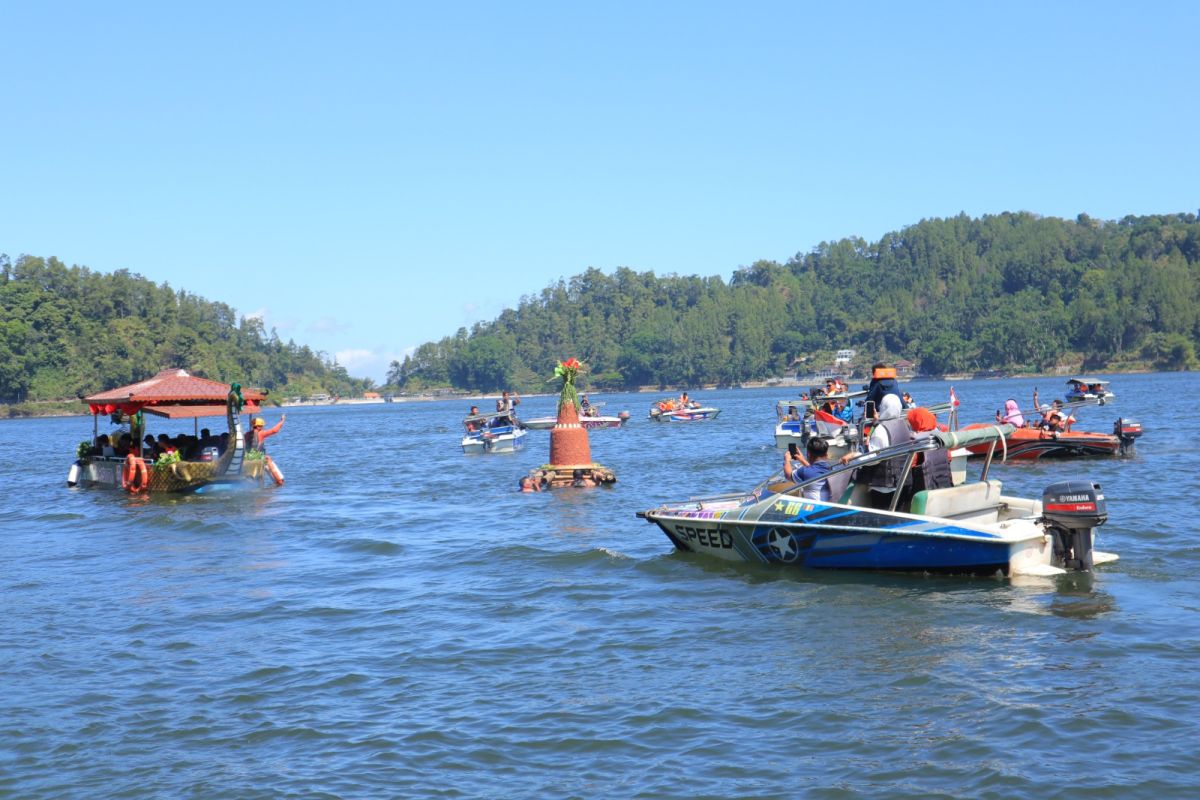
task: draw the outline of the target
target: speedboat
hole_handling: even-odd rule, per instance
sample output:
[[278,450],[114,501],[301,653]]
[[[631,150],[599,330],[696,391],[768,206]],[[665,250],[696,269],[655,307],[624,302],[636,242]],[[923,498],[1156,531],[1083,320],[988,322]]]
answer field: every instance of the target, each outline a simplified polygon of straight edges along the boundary
[[781,400],[776,403],[777,424],[775,430],[775,441],[777,449],[786,450],[793,443],[802,449],[813,434],[829,441],[831,460],[839,457],[858,441],[857,423],[845,420],[821,407],[825,401],[841,401],[849,404],[854,398],[864,396],[865,392],[824,395],[815,390],[813,395],[795,400]]
[[516,419],[512,411],[469,416],[464,419],[465,433],[461,441],[461,446],[464,454],[479,454],[513,452],[523,448],[527,432],[523,423]]
[[686,407],[682,407],[673,399],[668,399],[652,404],[649,413],[649,419],[659,422],[690,422],[707,420],[716,418],[720,412],[718,408],[703,406],[696,402],[689,403]]
[[1092,378],[1072,378],[1067,381],[1069,387],[1066,397],[1067,402],[1093,403],[1103,405],[1115,399],[1115,394],[1108,387],[1109,381]]
[[[990,457],[974,482],[952,467],[953,485],[913,493],[893,492],[889,508],[873,507],[867,482],[856,482],[857,471],[896,459],[903,464],[900,485],[905,483],[917,454],[941,449],[956,460],[964,457],[961,448],[984,442],[993,448],[1012,426],[973,431],[933,431],[925,438],[866,454],[847,465],[837,465],[824,477],[797,484],[773,476],[750,491],[664,504],[636,515],[658,526],[678,550],[728,561],[824,569],[854,569],[1053,576],[1070,570],[1090,571],[1094,565],[1116,561],[1117,555],[1094,549],[1095,529],[1107,520],[1105,499],[1098,484],[1079,480],[1055,483],[1045,488],[1040,501],[1005,495],[1000,481],[987,478]],[[805,486],[828,479],[833,501],[804,498]]]
[[[580,423],[583,428],[591,430],[622,427],[630,418],[628,412],[623,412],[615,416],[610,415],[580,416]],[[547,430],[553,428],[557,421],[557,416],[544,416],[521,421],[525,427],[534,430]]]
[[[249,479],[262,484],[268,475],[277,486],[283,483],[282,472],[272,459],[259,451],[247,451],[241,416],[258,412],[267,394],[266,390],[242,389],[239,384],[225,384],[191,375],[184,369],[167,369],[146,380],[82,398],[93,418],[93,439],[79,443],[76,460],[68,470],[68,486],[100,486],[124,490],[132,494],[175,492],[201,492],[233,487]],[[190,444],[185,453],[165,453],[156,460],[144,455],[142,445],[150,417],[169,420],[192,420],[196,436],[188,437]],[[229,434],[202,440],[198,421],[203,417],[225,417]],[[103,416],[119,430],[101,435],[98,426]]]
[[[1122,454],[1130,452],[1144,432],[1140,423],[1131,419],[1119,418],[1114,425],[1113,433],[1074,431],[1052,431],[1034,427],[1015,428],[1004,438],[1001,453],[1004,460],[1033,460],[1038,459]],[[967,447],[973,456],[987,455],[987,446],[982,443]],[[995,428],[995,424],[975,423],[964,427],[963,432]]]

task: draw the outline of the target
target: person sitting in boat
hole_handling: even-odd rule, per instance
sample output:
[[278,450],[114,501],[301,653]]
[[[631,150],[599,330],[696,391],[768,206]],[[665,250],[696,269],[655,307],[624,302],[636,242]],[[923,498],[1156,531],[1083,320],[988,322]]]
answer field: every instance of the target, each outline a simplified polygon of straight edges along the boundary
[[143,438],[142,449],[142,453],[144,457],[154,457],[158,455],[158,447],[153,435],[148,434]]
[[1066,408],[1063,400],[1059,398],[1053,401],[1052,406],[1052,411],[1058,414],[1060,421],[1060,429],[1065,432],[1070,432],[1073,425],[1077,420],[1068,408]]
[[[878,413],[878,420],[871,429],[866,446],[866,455],[875,452],[912,441],[912,431],[903,416],[899,394],[884,394]],[[890,508],[893,494],[898,490],[909,490],[911,486],[911,471],[904,485],[900,486],[900,477],[904,472],[905,458],[893,458],[859,469],[856,480],[868,482],[870,489],[870,502],[874,508]],[[865,454],[851,451],[842,457],[841,464],[847,464]]]
[[111,445],[109,436],[106,434],[101,434],[96,437],[91,454],[97,456],[110,457],[115,455],[115,450]]
[[681,395],[677,402],[677,407],[682,410],[699,407],[699,403],[691,400],[685,390]]
[[474,418],[479,416],[479,410],[477,406],[471,406],[469,413],[465,422],[465,426],[468,433],[472,433],[480,430],[483,426],[483,421]]
[[789,406],[785,417],[785,421],[790,421],[797,422],[802,420],[796,406]]
[[588,417],[594,417],[599,415],[599,409],[591,404],[586,394],[581,395],[580,406],[581,404],[581,415]]
[[838,399],[835,403],[835,409],[832,413],[844,422],[849,423],[854,423],[853,409],[847,400]]
[[158,440],[155,447],[155,455],[159,456],[170,453],[174,453],[177,449],[171,439],[167,434],[163,433],[158,435]]
[[894,396],[902,409],[903,404],[896,377],[896,370],[879,361],[874,365],[872,371],[872,378],[869,384],[863,388],[868,392],[864,399],[865,415],[871,418],[881,418],[881,407],[885,396]]
[[1020,428],[1025,426],[1025,419],[1019,407],[1018,401],[1011,398],[1006,401],[1003,413],[998,409],[996,413],[996,421],[1000,424],[1010,424],[1015,427]]
[[907,409],[915,407],[915,402],[909,391],[904,391],[901,396],[903,408]]
[[268,429],[264,428],[265,422],[262,417],[255,417],[252,421],[251,429],[246,438],[246,447],[248,451],[266,452],[265,440],[270,437],[280,432],[286,418],[286,414],[282,414],[279,422],[274,426]]
[[[828,444],[824,439],[814,436],[809,438],[806,446],[807,458],[800,453],[795,443],[791,443],[784,457],[784,476],[797,483],[822,477],[828,474],[832,468],[826,457],[828,452]],[[828,479],[823,479],[802,488],[802,496],[807,499],[828,501],[832,498]]]
[[[919,453],[913,469],[913,483],[911,489],[912,493],[926,489],[950,488],[953,484],[950,466],[949,452],[944,448]],[[916,407],[908,410],[905,417],[912,432],[914,440],[927,439],[937,428],[937,418],[928,408]]]
[[223,432],[217,439],[218,444],[217,445],[219,453],[222,454],[227,450],[229,439],[229,432]]

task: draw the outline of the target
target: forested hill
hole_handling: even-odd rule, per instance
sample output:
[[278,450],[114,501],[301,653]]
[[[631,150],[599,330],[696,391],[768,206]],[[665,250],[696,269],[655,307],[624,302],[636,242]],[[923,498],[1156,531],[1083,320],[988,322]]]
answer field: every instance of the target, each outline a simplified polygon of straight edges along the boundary
[[360,393],[370,382],[350,378],[344,368],[305,346],[282,342],[273,331],[267,335],[259,318],[238,318],[233,308],[121,271],[106,275],[76,266],[68,267],[58,260],[23,256],[14,261],[0,254],[0,402],[70,398],[142,380],[165,368],[178,367],[211,379],[270,389],[275,395],[325,393],[347,395]]
[[1081,215],[1073,221],[1026,213],[926,220],[872,242],[852,238],[823,244],[782,264],[764,260],[736,271],[727,284],[721,277],[662,276],[621,268],[609,276],[596,269],[550,286],[491,321],[422,347],[389,370],[388,382],[411,389],[439,385],[481,390],[542,385],[558,359],[576,355],[589,366],[593,386],[733,384],[795,372],[795,360],[810,355],[809,364],[828,363],[837,348],[856,348],[859,361],[903,358],[917,363],[919,372],[932,375],[974,370],[1045,371],[1060,363],[1082,363],[1088,370],[1137,364],[1167,368],[1192,367],[1200,328],[1200,224],[1194,214],[1129,217],[1109,223]]

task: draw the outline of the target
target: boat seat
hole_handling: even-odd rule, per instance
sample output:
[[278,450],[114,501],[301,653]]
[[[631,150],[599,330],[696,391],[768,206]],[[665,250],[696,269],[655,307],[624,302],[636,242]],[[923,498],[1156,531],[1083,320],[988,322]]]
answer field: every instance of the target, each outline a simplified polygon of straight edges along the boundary
[[851,482],[854,470],[847,470],[832,476],[827,479],[830,490],[830,497],[832,502],[844,504],[848,504],[853,493],[853,486]]
[[1001,482],[997,480],[989,480],[985,482],[976,482],[945,488],[919,491],[913,495],[910,507],[910,513],[924,516],[961,519],[966,518],[977,520],[984,517],[997,517],[1001,501]]

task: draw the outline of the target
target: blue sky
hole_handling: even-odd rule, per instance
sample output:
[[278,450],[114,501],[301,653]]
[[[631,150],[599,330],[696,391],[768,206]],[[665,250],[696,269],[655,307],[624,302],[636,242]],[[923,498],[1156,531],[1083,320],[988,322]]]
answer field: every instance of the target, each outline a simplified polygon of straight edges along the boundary
[[758,259],[785,260],[824,241],[857,234],[871,239],[924,218],[1018,210],[1069,217],[1196,211],[1200,204],[1198,5],[1189,3],[844,4],[760,3],[392,3],[18,4],[0,4],[4,65],[0,82],[0,253],[50,256],[105,272],[127,269],[257,315],[282,335],[336,356],[355,374],[382,380],[387,362],[422,342],[447,335],[589,267],[725,276]]

